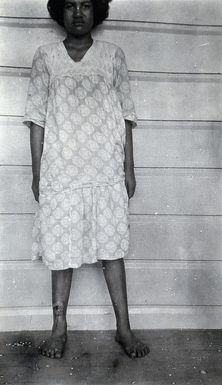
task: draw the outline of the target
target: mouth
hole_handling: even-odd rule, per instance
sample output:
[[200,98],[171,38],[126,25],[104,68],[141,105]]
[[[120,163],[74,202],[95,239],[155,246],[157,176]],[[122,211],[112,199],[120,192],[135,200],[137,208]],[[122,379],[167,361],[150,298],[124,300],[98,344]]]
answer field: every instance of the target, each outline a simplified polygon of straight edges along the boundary
[[76,26],[80,26],[84,25],[84,21],[82,20],[75,20],[71,23]]

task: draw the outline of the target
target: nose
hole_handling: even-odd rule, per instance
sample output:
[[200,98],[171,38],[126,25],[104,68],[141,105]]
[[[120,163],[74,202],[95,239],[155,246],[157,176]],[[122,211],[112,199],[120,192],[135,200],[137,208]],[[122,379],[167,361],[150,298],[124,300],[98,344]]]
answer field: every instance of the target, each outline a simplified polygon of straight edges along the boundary
[[74,16],[76,17],[77,16],[81,16],[82,15],[81,6],[79,3],[78,6],[77,4],[74,10]]

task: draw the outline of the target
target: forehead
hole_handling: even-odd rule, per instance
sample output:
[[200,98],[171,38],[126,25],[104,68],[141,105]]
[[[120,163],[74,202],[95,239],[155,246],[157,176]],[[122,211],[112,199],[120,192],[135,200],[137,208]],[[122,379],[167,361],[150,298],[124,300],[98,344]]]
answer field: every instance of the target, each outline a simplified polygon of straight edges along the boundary
[[67,4],[65,3],[70,3],[76,5],[74,4],[78,5],[76,4],[87,3],[92,3],[92,0],[65,0],[64,3]]

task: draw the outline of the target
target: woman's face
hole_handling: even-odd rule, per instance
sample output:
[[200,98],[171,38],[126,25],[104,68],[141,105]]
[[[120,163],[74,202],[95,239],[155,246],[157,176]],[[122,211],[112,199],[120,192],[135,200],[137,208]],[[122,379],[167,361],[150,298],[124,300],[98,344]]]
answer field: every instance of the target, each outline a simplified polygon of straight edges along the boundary
[[82,36],[88,34],[92,29],[94,21],[93,8],[92,0],[65,0],[64,5],[64,26],[67,32],[75,36]]

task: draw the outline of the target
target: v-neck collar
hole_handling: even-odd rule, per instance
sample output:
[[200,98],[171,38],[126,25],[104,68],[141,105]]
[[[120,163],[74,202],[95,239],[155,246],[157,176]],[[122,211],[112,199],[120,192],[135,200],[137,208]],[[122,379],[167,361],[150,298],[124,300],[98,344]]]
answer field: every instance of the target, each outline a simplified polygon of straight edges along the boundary
[[65,46],[64,41],[61,41],[61,45],[64,52],[65,50],[65,54],[67,57],[72,63],[77,65],[78,64],[82,64],[82,63],[90,53],[93,48],[95,44],[95,40],[93,39],[92,45],[89,47],[84,55],[81,60],[77,61],[74,60],[69,54]]

